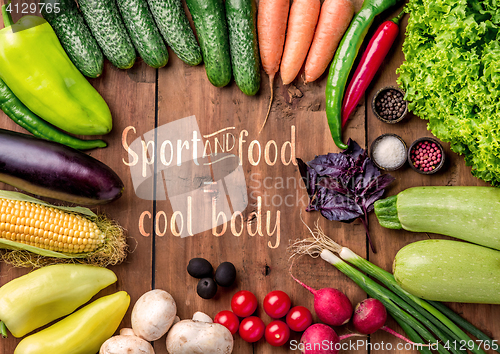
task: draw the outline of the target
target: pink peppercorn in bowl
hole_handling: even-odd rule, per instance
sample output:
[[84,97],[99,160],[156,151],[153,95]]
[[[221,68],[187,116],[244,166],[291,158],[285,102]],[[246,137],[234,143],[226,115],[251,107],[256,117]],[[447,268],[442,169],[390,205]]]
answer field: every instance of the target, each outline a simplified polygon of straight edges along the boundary
[[438,172],[444,166],[445,158],[444,150],[440,142],[436,139],[429,137],[424,137],[416,140],[409,146],[407,159],[409,164],[412,169],[419,173],[428,175]]

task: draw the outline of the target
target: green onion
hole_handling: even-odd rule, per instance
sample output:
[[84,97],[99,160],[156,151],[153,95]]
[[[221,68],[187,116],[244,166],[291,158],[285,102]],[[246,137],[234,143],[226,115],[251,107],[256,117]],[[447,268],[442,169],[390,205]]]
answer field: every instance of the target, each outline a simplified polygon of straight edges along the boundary
[[[471,338],[450,320],[438,310],[427,302],[407,292],[398,285],[392,274],[380,268],[356,254],[348,248],[343,247],[339,253],[342,259],[356,266],[384,284],[392,291],[399,296],[424,316],[442,329],[446,331],[449,336],[458,343],[461,341],[469,342]],[[487,354],[475,344],[475,348],[471,352],[478,354]],[[450,340],[450,351],[455,347]]]
[[[443,304],[439,302],[428,301],[429,305],[433,306],[447,316],[458,325],[468,332],[473,336],[480,340],[482,340],[484,344],[488,344],[491,347],[496,343],[488,336],[469,322],[460,316]],[[499,348],[494,351],[500,352],[500,347],[496,346]]]
[[[409,293],[400,287],[392,274],[380,268],[356,254],[349,249],[338,244],[325,235],[321,229],[317,226],[315,233],[308,227],[314,238],[304,240],[296,242],[292,247],[296,253],[319,254],[323,249],[327,249],[338,254],[344,260],[354,265],[374,278],[378,280],[403,300],[403,302],[418,312],[418,316],[402,304],[401,306],[426,325],[430,329],[445,343],[449,344],[450,350],[454,353],[465,353],[457,349],[453,342],[457,343],[470,342],[471,338],[457,326],[457,324],[461,326],[470,333],[491,346],[492,339],[468,322],[443,305],[439,304],[439,310],[434,302],[428,302]],[[485,354],[485,352],[474,342],[474,347],[471,351],[476,354]],[[439,328],[436,332],[435,325]],[[430,326],[429,321],[433,323]]]
[[[427,341],[430,343],[436,343],[437,341],[435,337],[419,322],[416,319],[400,308],[395,303],[403,302],[400,298],[377,283],[333,254],[331,251],[324,249],[321,253],[321,258],[334,266],[350,278],[371,297],[375,298],[382,302],[391,316],[406,322],[410,326],[417,332]],[[442,354],[449,354],[450,352],[443,347],[439,342],[437,351]]]
[[[395,320],[407,335],[409,339],[416,343],[424,343],[422,339],[418,334],[418,333],[413,330],[414,329],[403,321],[397,318],[395,318]],[[419,352],[422,354],[432,354],[432,353],[428,347],[422,346],[423,347],[419,348]]]

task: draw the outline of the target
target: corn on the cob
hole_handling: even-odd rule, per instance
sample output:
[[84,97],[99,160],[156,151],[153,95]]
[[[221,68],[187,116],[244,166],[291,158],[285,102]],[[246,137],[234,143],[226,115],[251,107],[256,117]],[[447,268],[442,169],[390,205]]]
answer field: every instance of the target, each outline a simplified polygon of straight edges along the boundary
[[14,200],[0,199],[0,236],[1,238],[44,249],[64,253],[87,253],[95,250],[105,243],[105,236],[95,223],[79,215],[69,213],[55,208],[29,202]]

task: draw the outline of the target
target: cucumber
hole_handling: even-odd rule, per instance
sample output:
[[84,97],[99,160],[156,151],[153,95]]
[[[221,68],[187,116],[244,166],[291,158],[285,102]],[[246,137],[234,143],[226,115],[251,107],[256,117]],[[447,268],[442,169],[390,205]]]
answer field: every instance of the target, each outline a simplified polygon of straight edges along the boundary
[[[83,75],[92,78],[96,78],[102,75],[104,58],[100,48],[90,31],[74,0],[40,0],[41,13],[45,20],[51,25],[70,59]],[[42,2],[45,5],[41,6]]]
[[203,59],[208,79],[215,87],[222,87],[227,85],[230,81],[232,76],[230,56],[228,32],[225,14],[224,4],[223,0],[186,0],[187,5],[191,14],[199,40]]
[[235,82],[242,92],[251,96],[256,94],[260,88],[261,79],[260,72],[260,66],[256,27],[256,4],[254,0],[226,0],[225,3],[229,35],[230,53],[232,66]]
[[92,33],[96,39],[104,54],[113,65],[120,69],[127,69],[132,67],[135,62],[136,56],[135,50],[118,10],[115,0],[78,0],[79,5],[85,19]]
[[147,0],[154,19],[164,39],[178,57],[187,64],[195,66],[202,62],[201,51],[185,12],[181,0]]
[[395,279],[403,289],[416,296],[428,300],[451,302],[496,304],[500,304],[500,252],[492,249],[458,241],[444,240],[426,240],[413,243],[401,249],[397,254],[394,261],[393,270]]
[[148,7],[146,0],[117,0],[117,4],[131,39],[137,51],[146,64],[154,68],[159,68],[165,66],[169,60],[167,48],[157,28],[152,15]]
[[380,224],[384,227],[394,229],[403,229],[415,232],[427,232],[450,236],[492,248],[500,250],[500,189],[492,187],[481,187],[477,186],[469,187],[442,186],[438,187],[418,187],[410,188],[394,196],[375,202],[375,213]]

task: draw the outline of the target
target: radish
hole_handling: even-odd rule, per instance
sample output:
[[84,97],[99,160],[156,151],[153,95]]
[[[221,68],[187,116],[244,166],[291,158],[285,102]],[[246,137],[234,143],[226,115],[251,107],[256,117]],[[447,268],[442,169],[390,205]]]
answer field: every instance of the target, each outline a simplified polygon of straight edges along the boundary
[[303,335],[302,335],[299,348],[303,354],[337,354],[339,350],[335,348],[340,341],[340,339],[334,330],[330,327],[326,325],[322,324],[314,324],[307,328]]
[[415,344],[408,339],[391,329],[385,326],[385,324],[387,317],[387,312],[385,307],[382,302],[374,298],[368,298],[356,305],[353,317],[353,325],[358,332],[362,334],[371,334],[380,329],[385,331],[409,343]]
[[324,324],[315,324],[310,326],[309,326],[303,334],[298,348],[304,354],[337,354],[340,348],[339,343],[345,339],[354,336],[359,336],[359,334],[353,333],[344,335],[339,337],[332,328]]
[[311,292],[314,296],[314,309],[319,319],[326,324],[334,326],[341,326],[349,321],[353,312],[353,307],[347,296],[339,290],[332,288],[325,288],[316,290],[306,285],[297,279],[291,274],[290,274],[295,281]]

